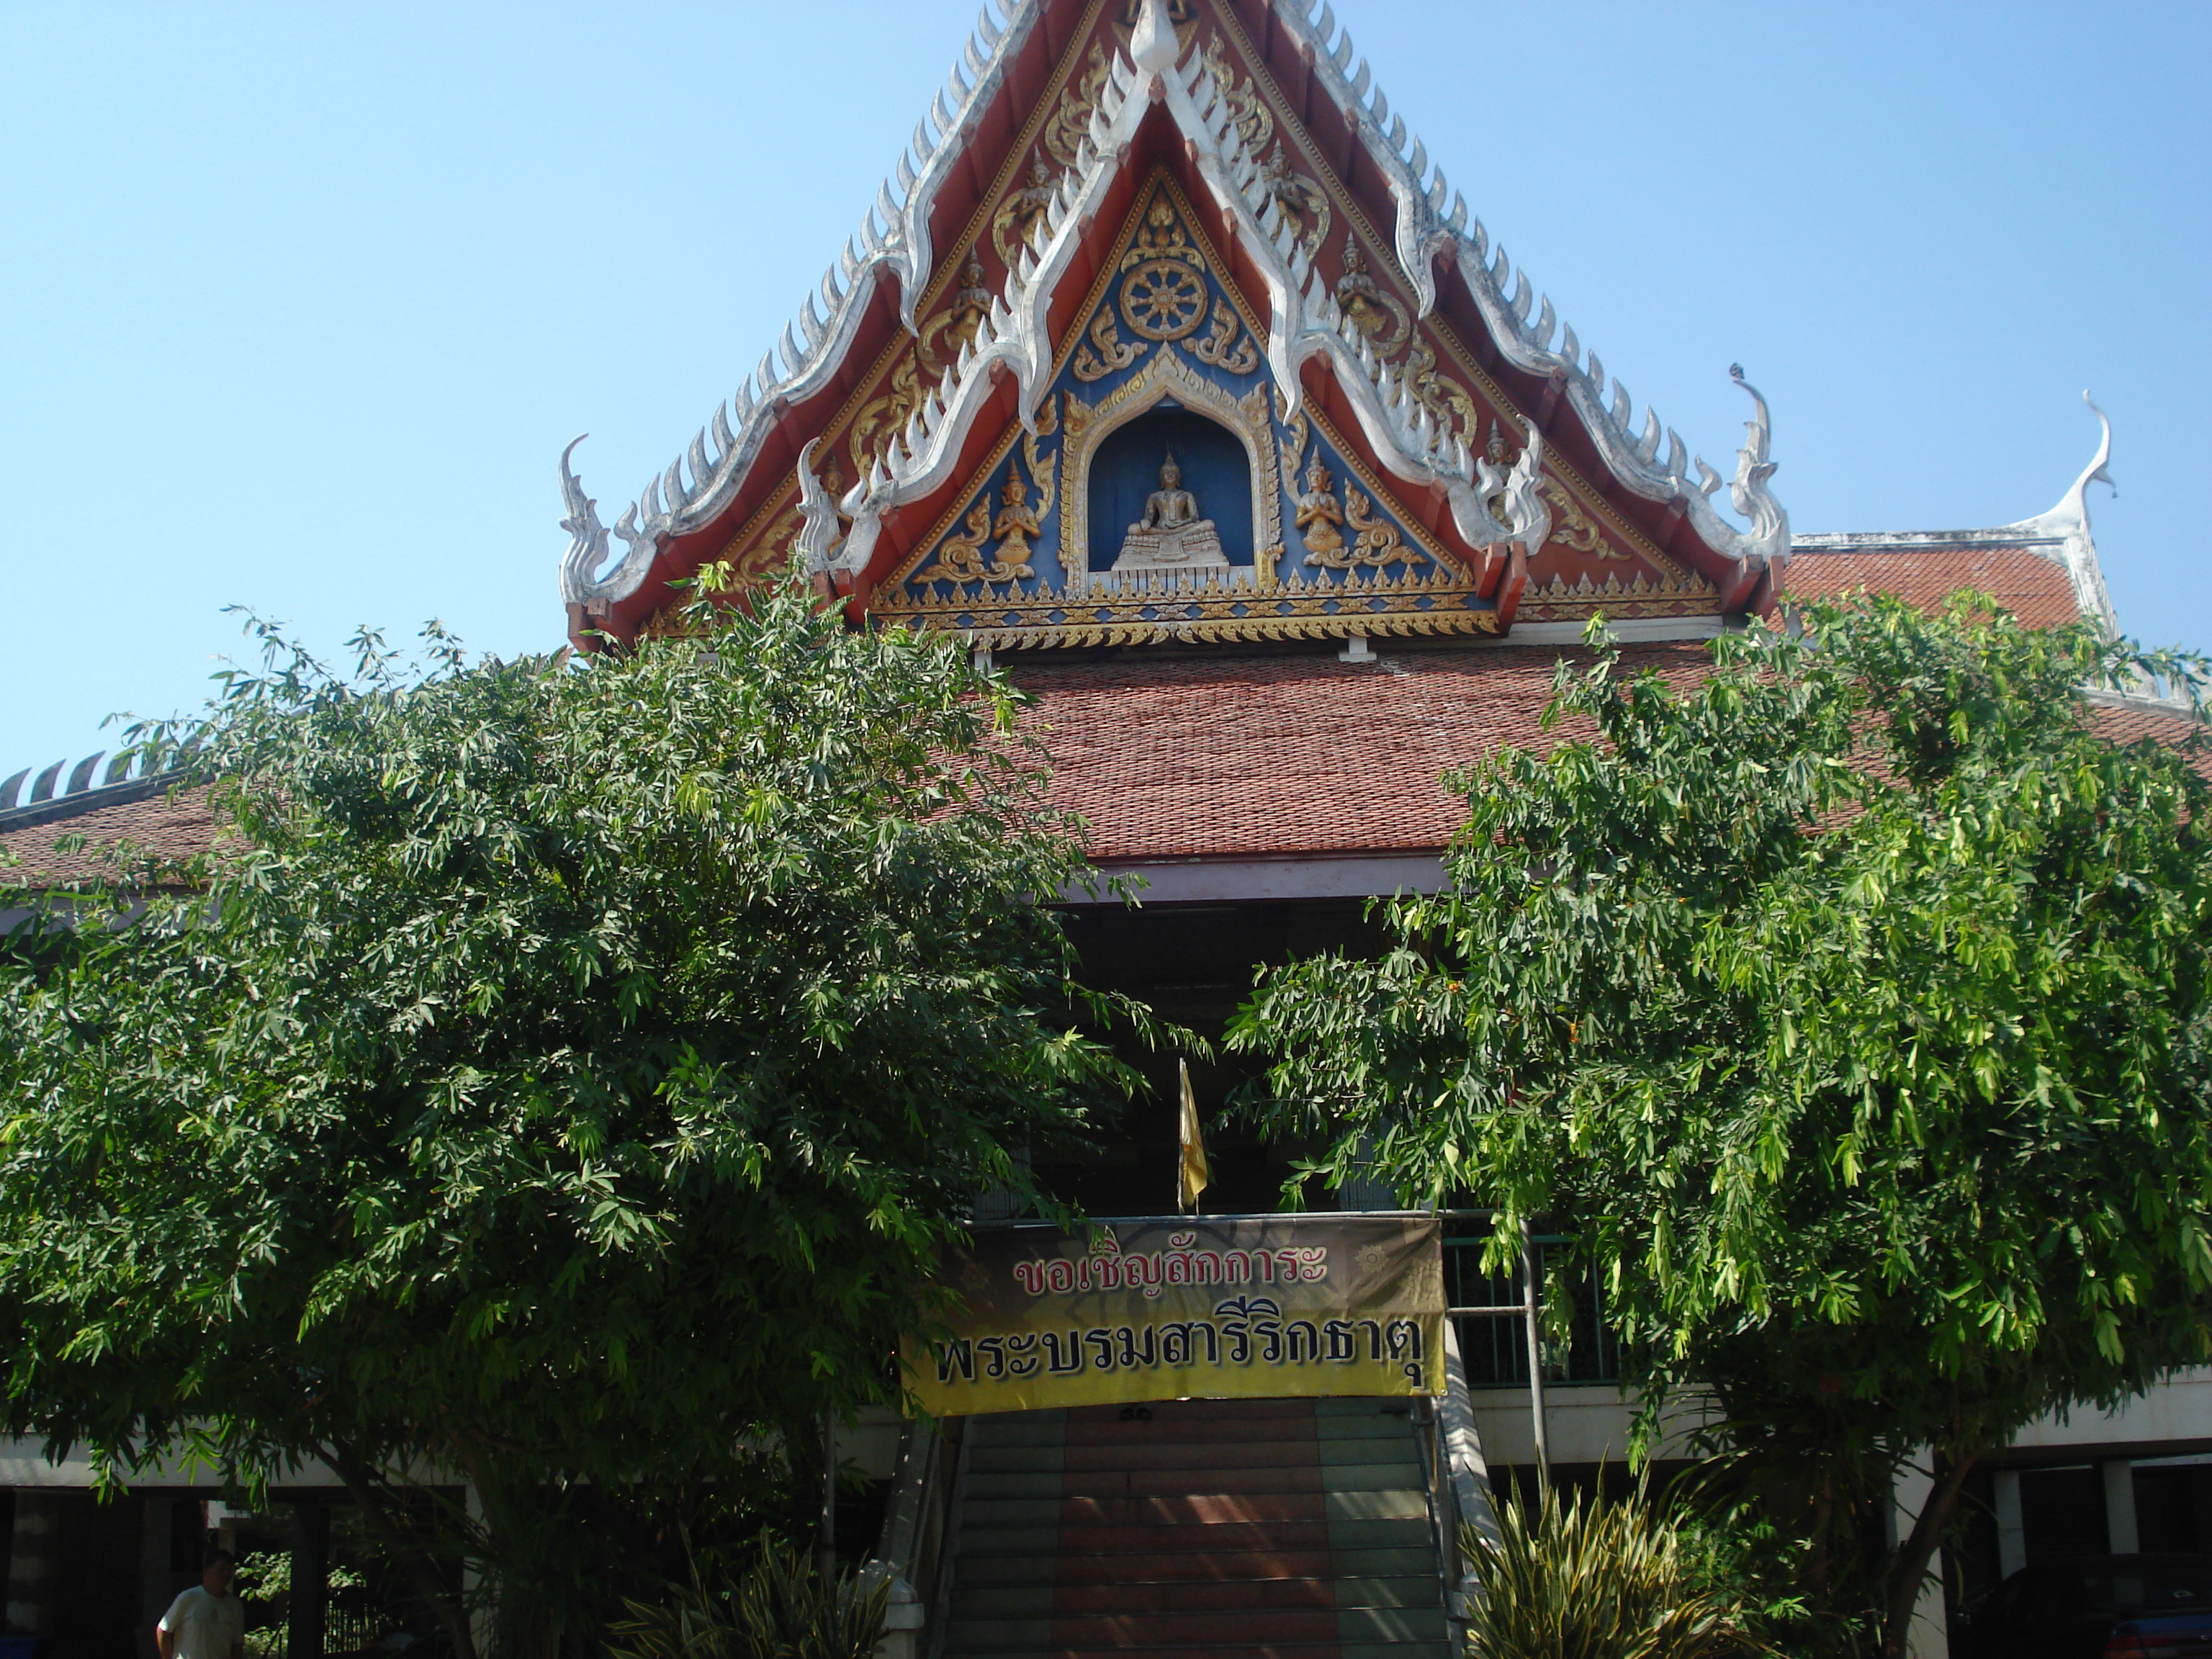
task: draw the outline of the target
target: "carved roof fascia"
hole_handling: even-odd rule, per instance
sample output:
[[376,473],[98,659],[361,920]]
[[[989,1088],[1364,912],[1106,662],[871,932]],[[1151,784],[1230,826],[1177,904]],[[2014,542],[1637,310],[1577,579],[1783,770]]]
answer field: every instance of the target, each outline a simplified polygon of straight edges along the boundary
[[[1502,356],[1523,372],[1559,381],[1609,471],[1626,489],[1656,503],[1684,502],[1686,518],[1708,547],[1740,565],[1785,565],[1791,544],[1786,512],[1766,485],[1773,470],[1768,405],[1737,369],[1731,374],[1753,399],[1754,411],[1733,478],[1725,481],[1645,404],[1641,428],[1633,425],[1634,400],[1617,377],[1610,382],[1595,352],[1585,353],[1570,325],[1553,345],[1560,325],[1547,295],[1529,320],[1533,290],[1526,270],[1516,272],[1501,246],[1492,254],[1487,232],[1400,116],[1393,115],[1386,96],[1334,16],[1329,0],[1272,0],[1273,10],[1387,183],[1397,210],[1394,240],[1400,264],[1425,318],[1437,302],[1436,261],[1449,257],[1468,289]],[[1721,517],[1710,497],[1728,481],[1733,507],[1752,522],[1748,532]]]
[[611,530],[629,549],[618,565],[601,577],[592,574],[606,559],[610,535],[568,465],[579,438],[561,456],[560,473],[571,544],[560,565],[562,599],[598,612],[635,592],[647,577],[656,554],[669,540],[705,527],[729,508],[783,409],[816,396],[832,382],[852,345],[885,272],[898,280],[902,322],[912,331],[916,307],[935,265],[930,216],[1042,12],[1045,0],[999,0],[1006,21],[995,24],[988,4],[946,82],[896,163],[895,178],[884,180],[859,229],[818,285],[825,313],[810,293],[781,339],[666,471],[652,480]]

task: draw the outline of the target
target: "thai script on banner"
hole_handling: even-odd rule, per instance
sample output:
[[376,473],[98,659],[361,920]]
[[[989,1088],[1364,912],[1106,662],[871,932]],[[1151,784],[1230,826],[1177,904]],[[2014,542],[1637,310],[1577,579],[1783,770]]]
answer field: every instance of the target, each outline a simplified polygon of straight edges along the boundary
[[1016,1262],[1012,1270],[1018,1283],[1030,1295],[1124,1289],[1139,1290],[1149,1298],[1157,1297],[1164,1288],[1182,1285],[1316,1283],[1327,1278],[1328,1247],[1297,1247],[1276,1249],[1197,1249],[1198,1234],[1187,1231],[1170,1235],[1166,1253],[1121,1252],[1111,1230],[1102,1228],[1090,1249],[1078,1256]]
[[1443,1305],[1439,1224],[1419,1217],[1344,1214],[1127,1222],[1102,1224],[1085,1236],[1030,1226],[982,1234],[972,1253],[947,1260],[945,1274],[956,1299],[950,1333],[908,1346],[904,1356],[912,1394],[921,1408],[938,1415],[1176,1398],[1440,1393]]

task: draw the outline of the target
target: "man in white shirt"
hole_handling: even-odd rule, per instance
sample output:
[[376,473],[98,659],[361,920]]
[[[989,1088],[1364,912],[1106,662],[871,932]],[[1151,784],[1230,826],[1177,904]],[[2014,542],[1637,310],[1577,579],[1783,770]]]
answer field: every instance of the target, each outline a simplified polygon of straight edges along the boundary
[[155,1639],[161,1659],[243,1659],[244,1616],[240,1599],[232,1590],[235,1566],[229,1553],[216,1549],[207,1556],[200,1584],[180,1592],[157,1625]]

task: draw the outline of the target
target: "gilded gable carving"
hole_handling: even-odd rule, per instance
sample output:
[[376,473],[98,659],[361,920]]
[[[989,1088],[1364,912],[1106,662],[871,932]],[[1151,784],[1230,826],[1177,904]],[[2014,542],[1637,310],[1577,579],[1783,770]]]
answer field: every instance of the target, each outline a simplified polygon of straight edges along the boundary
[[[1388,491],[1315,410],[1286,419],[1259,344],[1265,328],[1230,285],[1175,185],[1163,173],[1146,185],[1062,344],[1055,381],[1030,434],[1007,434],[981,464],[915,551],[875,592],[872,608],[886,624],[954,629],[1006,646],[1495,631],[1495,607],[1475,593],[1469,574],[1391,503]],[[1179,456],[1175,435],[1211,432],[1209,458]],[[1092,522],[1094,484],[1103,501],[1127,503],[1110,523]]]

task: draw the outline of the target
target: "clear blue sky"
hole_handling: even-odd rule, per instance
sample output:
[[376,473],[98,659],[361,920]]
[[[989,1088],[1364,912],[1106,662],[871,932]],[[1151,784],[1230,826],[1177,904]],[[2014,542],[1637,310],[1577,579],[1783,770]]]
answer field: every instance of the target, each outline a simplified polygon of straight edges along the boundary
[[[143,3],[0,0],[0,476],[10,641],[0,660],[0,774],[108,745],[102,715],[194,707],[237,631],[221,607],[250,604],[327,647],[362,621],[404,633],[433,615],[501,653],[558,643],[556,453],[586,430],[580,466],[609,518],[676,454],[772,341],[874,194],[973,21],[967,0],[803,0],[802,4]],[[2146,3],[1524,4],[1339,0],[1382,86],[1481,216],[1608,366],[1724,471],[1745,410],[1725,371],[1739,360],[1774,402],[1778,489],[1800,530],[1887,529],[2004,523],[2051,507],[2091,453],[2096,431],[2077,397],[2088,386],[2115,418],[2118,501],[2096,492],[2095,528],[2124,627],[2154,641],[2212,647],[2212,566],[2202,527],[2212,295],[2212,5]]]

